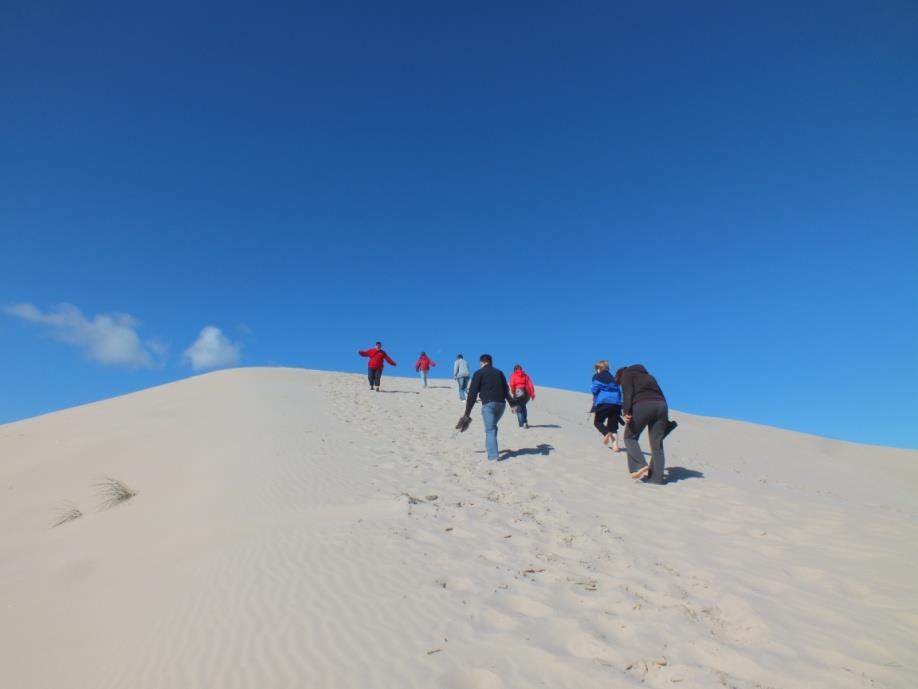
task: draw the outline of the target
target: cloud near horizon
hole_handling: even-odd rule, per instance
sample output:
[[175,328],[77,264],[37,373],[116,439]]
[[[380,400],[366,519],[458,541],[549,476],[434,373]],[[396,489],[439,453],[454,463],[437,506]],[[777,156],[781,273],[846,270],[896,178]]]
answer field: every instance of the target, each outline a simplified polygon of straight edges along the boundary
[[123,366],[134,368],[151,368],[162,362],[166,355],[166,346],[157,341],[141,341],[138,332],[140,322],[128,314],[97,315],[90,320],[74,305],[63,303],[44,313],[31,303],[21,303],[5,307],[2,312],[28,322],[45,326],[55,339],[79,348],[91,360],[101,364]]
[[183,359],[191,364],[194,371],[232,366],[238,364],[241,358],[241,345],[232,342],[224,335],[220,329],[214,326],[206,326],[201,331],[196,341],[184,352]]

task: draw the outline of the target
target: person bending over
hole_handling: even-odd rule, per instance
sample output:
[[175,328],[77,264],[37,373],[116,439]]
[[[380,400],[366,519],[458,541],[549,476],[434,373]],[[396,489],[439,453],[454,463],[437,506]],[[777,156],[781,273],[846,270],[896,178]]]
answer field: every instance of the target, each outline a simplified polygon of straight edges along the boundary
[[[633,479],[642,479],[647,478],[649,483],[664,484],[665,456],[663,446],[663,440],[669,427],[668,404],[655,378],[649,374],[643,365],[637,364],[625,368],[621,375],[621,385],[623,396],[623,410],[625,422],[624,442],[628,458],[629,470]],[[652,455],[651,465],[647,464],[639,445],[638,438],[645,428],[649,428],[650,443]]]

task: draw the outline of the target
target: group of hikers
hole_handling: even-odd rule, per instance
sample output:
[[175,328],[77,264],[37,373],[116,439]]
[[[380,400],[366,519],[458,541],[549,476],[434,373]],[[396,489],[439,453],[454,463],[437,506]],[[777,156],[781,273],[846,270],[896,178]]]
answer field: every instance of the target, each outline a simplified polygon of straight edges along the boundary
[[[663,440],[678,424],[669,418],[667,401],[656,379],[640,364],[620,368],[612,375],[608,360],[598,360],[595,365],[590,388],[593,398],[594,426],[602,436],[602,443],[617,453],[622,451],[618,441],[618,428],[621,423],[624,427],[623,438],[630,477],[649,483],[663,484],[665,463]],[[471,413],[476,401],[480,401],[485,434],[485,446],[488,461],[499,461],[498,424],[508,405],[515,414],[520,427],[529,429],[527,404],[536,398],[534,384],[520,364],[516,364],[508,382],[503,372],[494,366],[491,354],[482,354],[479,358],[479,368],[471,377],[468,363],[460,353],[454,362],[453,377],[458,386],[459,398],[466,402],[465,411],[455,428],[461,432],[467,430],[471,422]],[[374,348],[357,352],[368,359],[369,390],[379,392],[384,364],[397,365],[382,348],[381,342],[376,342]],[[414,367],[426,389],[430,369],[438,365],[422,351]],[[646,462],[638,439],[646,428],[650,434],[651,462]]]

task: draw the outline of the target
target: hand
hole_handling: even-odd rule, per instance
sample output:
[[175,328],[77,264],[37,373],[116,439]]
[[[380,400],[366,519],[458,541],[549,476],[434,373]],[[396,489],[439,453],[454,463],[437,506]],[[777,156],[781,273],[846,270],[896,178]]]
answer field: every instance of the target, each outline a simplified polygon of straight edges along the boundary
[[626,423],[630,423],[632,419],[632,415],[631,414],[627,414],[623,416],[623,417]]

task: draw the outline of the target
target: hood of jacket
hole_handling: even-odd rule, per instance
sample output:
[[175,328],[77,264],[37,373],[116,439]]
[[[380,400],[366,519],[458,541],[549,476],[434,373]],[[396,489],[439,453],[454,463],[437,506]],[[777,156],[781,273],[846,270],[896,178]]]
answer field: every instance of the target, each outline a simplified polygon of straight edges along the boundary
[[609,384],[614,384],[614,378],[608,370],[606,370],[595,373],[592,380],[598,381]]

